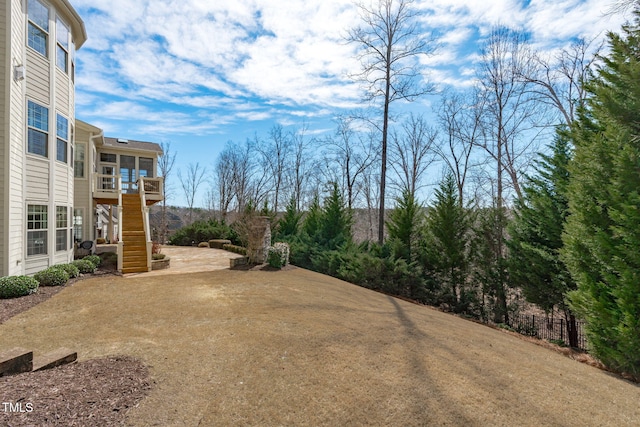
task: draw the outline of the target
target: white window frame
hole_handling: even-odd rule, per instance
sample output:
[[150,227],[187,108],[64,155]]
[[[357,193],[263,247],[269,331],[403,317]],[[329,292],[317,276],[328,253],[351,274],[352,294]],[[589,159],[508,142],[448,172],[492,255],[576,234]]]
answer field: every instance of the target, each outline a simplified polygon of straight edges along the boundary
[[[49,7],[39,0],[28,0],[28,18],[27,41],[28,46],[35,51],[46,58],[48,58],[49,21],[50,17]],[[45,9],[47,15],[46,20],[43,21],[40,15]],[[43,47],[41,42],[35,44],[35,41],[40,41],[44,40]],[[40,36],[37,38],[34,36]]]
[[[56,160],[61,162],[68,163],[69,155],[69,120],[58,112],[56,115]],[[61,146],[64,147],[63,150],[64,151],[62,160],[60,157],[60,150]],[[61,121],[64,121],[64,127],[59,126]]]
[[87,146],[83,143],[78,143],[75,148],[74,155],[74,178],[85,178],[86,153]]
[[32,256],[47,255],[48,251],[48,205],[32,204],[27,204],[27,256],[30,257]]
[[56,225],[56,252],[64,251],[68,250],[69,246],[68,238],[69,234],[69,223],[68,219],[69,215],[69,208],[66,206],[56,206],[56,219],[55,217]]
[[[28,135],[27,148],[28,153],[48,158],[49,154],[49,110],[48,108],[30,100],[28,101],[27,111],[28,109],[27,131]],[[38,135],[43,135],[45,140],[44,143],[44,153],[33,150],[32,152],[32,135]],[[46,113],[46,117],[42,117],[42,113]]]
[[[69,27],[59,16],[56,19],[56,64],[59,69],[68,74],[69,70],[69,36],[70,32]],[[64,59],[64,63],[61,63],[61,58]]]

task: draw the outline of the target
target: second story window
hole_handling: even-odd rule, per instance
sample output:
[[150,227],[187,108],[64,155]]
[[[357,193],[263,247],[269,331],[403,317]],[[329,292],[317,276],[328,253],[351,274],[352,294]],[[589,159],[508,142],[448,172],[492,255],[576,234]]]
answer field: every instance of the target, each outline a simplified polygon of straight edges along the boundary
[[46,157],[48,157],[48,109],[31,101],[28,101],[28,152]]
[[74,162],[74,178],[83,178],[85,177],[84,173],[86,152],[86,146],[83,144],[77,144],[76,146]]
[[57,146],[56,155],[56,159],[62,162],[67,163],[68,155],[68,133],[69,128],[67,119],[59,114],[57,114],[57,124],[56,129],[57,139],[56,148]]
[[68,69],[69,43],[69,30],[65,23],[58,18],[56,21],[56,38],[57,42],[56,55],[56,63],[59,68],[66,73],[68,73]]
[[48,40],[49,24],[49,11],[48,7],[38,0],[28,0],[28,46],[35,50],[45,57],[48,57],[47,40]]

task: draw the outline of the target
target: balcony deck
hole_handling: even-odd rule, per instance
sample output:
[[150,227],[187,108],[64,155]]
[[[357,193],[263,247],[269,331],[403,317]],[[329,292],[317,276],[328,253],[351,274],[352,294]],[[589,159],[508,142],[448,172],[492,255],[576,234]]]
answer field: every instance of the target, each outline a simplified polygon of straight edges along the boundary
[[119,194],[139,194],[142,187],[144,190],[147,207],[163,200],[163,188],[164,182],[163,178],[140,178],[135,184],[125,183],[123,184],[119,175],[112,175],[96,174],[92,187],[93,200],[97,203],[102,204],[118,204]]

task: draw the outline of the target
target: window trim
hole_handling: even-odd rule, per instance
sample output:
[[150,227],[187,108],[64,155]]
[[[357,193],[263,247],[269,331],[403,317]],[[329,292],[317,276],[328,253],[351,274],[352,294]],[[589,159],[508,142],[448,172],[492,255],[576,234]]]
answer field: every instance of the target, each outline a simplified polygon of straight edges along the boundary
[[[60,16],[56,16],[56,65],[59,69],[67,74],[69,73],[69,39],[70,29],[66,22],[61,19]],[[66,39],[63,45],[59,37],[59,30],[62,26],[66,31]],[[64,55],[64,68],[60,67],[59,56],[61,51]]]
[[[41,256],[48,254],[48,206],[39,204],[27,204],[27,228],[26,249],[27,257]],[[44,241],[38,245],[41,248],[38,252],[35,243],[38,239],[42,239]],[[41,237],[31,237],[35,235]]]
[[[69,247],[68,237],[69,233],[69,210],[68,206],[56,206],[56,216],[55,220],[56,234],[56,241],[55,248],[56,252],[68,251]],[[59,247],[59,239],[60,235],[64,237],[63,247]]]
[[[28,99],[27,106],[27,153],[47,158],[49,157],[49,108]],[[43,135],[45,139],[44,146],[44,154],[36,151],[32,151],[32,147],[31,138],[32,132],[38,134]],[[31,110],[32,106],[38,107],[47,113],[45,120],[39,120],[35,117],[36,111],[34,110],[32,117]],[[44,124],[44,128],[38,127],[38,126]]]
[[[73,208],[73,215],[71,227],[72,227],[73,241],[76,242],[80,242],[84,240],[84,224],[83,224],[85,217],[84,213],[85,209],[83,208]],[[76,218],[80,218],[80,223],[76,223]],[[79,231],[80,236],[78,238],[75,231]]]
[[[28,0],[27,5],[28,24],[27,25],[27,46],[39,54],[48,59],[49,57],[49,32],[50,28],[49,23],[51,17],[50,8],[45,4],[39,0]],[[35,12],[34,10],[30,10],[30,6],[35,3],[37,3],[47,11],[47,19],[46,23],[47,28],[44,28],[33,19],[32,18],[34,14],[29,12]],[[38,47],[31,43],[31,30],[32,28],[37,31],[41,32],[44,42],[44,53]]]
[[[56,113],[56,160],[68,164],[69,162],[69,146],[70,148],[69,139],[69,121],[66,117],[59,113]],[[60,118],[66,122],[66,138],[61,136],[59,130],[59,124]],[[60,159],[60,143],[64,144],[64,159]]]

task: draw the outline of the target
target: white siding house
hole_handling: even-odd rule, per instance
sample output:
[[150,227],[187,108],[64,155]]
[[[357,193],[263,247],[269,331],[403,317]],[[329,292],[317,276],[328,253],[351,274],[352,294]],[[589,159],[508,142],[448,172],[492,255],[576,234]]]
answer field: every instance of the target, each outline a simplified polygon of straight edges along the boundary
[[[154,175],[160,148],[157,144],[135,142],[127,146],[111,145],[112,139],[104,138],[102,130],[75,119],[75,51],[81,48],[87,37],[83,21],[67,0],[0,0],[0,59],[4,71],[0,77],[0,276],[32,274],[51,265],[72,261],[76,240],[94,240],[97,204],[107,204],[122,214],[122,193],[142,187],[151,191],[136,191],[143,216],[141,228],[145,227],[146,206],[159,201],[155,190],[162,187],[162,180]],[[116,156],[113,183],[119,183],[108,196],[102,191],[96,195],[96,185],[101,166],[98,161],[103,149]],[[125,173],[128,187],[123,189],[119,184],[121,173]],[[125,257],[121,243],[119,250],[121,266]]]

